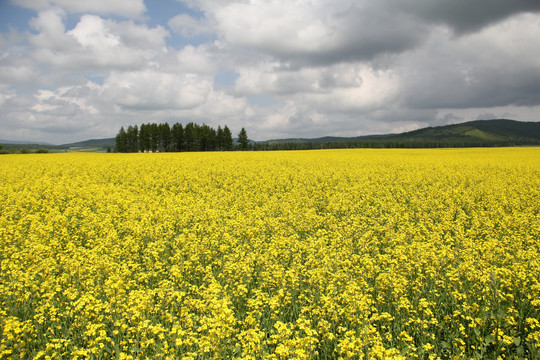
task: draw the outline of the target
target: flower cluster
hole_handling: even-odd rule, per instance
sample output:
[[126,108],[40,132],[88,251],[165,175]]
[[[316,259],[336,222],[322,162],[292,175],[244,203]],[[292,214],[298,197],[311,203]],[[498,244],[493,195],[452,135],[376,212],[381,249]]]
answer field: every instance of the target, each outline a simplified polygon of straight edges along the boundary
[[222,152],[210,153],[5,155],[0,163],[2,182],[0,189],[0,359],[19,358],[44,359],[77,359],[358,359],[539,358],[540,350],[540,148],[509,148],[503,149],[375,150],[338,150],[295,152]]

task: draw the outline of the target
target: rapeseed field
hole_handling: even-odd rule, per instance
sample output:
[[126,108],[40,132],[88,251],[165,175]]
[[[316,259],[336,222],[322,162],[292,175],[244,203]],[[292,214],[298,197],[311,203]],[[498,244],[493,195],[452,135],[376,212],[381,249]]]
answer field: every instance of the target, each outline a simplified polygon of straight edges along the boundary
[[205,153],[4,155],[0,160],[0,359],[499,359],[538,359],[540,352],[540,148],[506,148],[496,149],[378,150],[339,150],[296,152],[227,152]]

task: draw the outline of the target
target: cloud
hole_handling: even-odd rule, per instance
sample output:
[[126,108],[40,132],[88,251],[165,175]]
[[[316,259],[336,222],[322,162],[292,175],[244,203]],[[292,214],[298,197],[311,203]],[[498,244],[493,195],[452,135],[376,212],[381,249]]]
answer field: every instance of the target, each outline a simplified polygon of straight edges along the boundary
[[124,72],[114,73],[105,80],[102,90],[102,96],[117,105],[131,109],[152,110],[163,108],[176,109],[187,109],[195,107],[204,103],[211,89],[212,83],[210,79],[192,74],[169,74],[163,73],[153,70],[143,70],[145,71]]
[[415,0],[404,2],[397,0],[392,0],[393,7],[400,12],[409,13],[422,20],[434,23],[443,24],[449,27],[458,35],[462,35],[480,30],[485,27],[504,20],[516,15],[523,13],[540,11],[540,2],[533,0],[517,0],[513,1],[499,0],[493,0],[486,4],[482,2],[473,2],[466,0],[456,0],[452,1],[440,0]]
[[236,90],[240,93],[270,93],[279,97],[284,100],[294,99],[295,103],[307,109],[315,109],[324,113],[349,112],[378,106],[393,99],[397,85],[390,71],[376,71],[366,65],[358,64],[338,64],[327,67],[317,67],[305,68],[296,71],[276,70],[270,67],[266,69],[239,69],[240,75],[236,83]]
[[287,96],[291,94],[300,93],[328,94],[335,89],[350,88],[358,88],[362,86],[364,82],[363,76],[371,76],[371,70],[367,67],[359,63],[349,64],[336,64],[329,66],[315,66],[292,70],[285,67],[281,67],[279,62],[262,63],[257,66],[237,67],[238,77],[235,85],[235,89],[238,94],[260,94],[268,92],[277,95],[283,95]]
[[31,28],[38,32],[36,35],[32,35],[28,38],[32,44],[39,47],[48,49],[50,51],[61,51],[68,50],[71,44],[65,33],[65,26],[63,20],[65,16],[65,12],[58,9],[49,9],[39,13],[37,17],[31,19],[30,24]]
[[409,106],[424,108],[452,108],[487,107],[509,105],[540,105],[540,64],[537,60],[539,55],[538,48],[530,46],[535,42],[536,34],[540,32],[540,14],[523,14],[509,19],[501,23],[487,27],[479,32],[455,40],[448,31],[441,30],[433,33],[431,39],[421,48],[402,57],[395,71],[402,77],[404,102]]
[[281,61],[290,61],[297,65],[312,64],[328,64],[346,61],[370,60],[381,54],[392,53],[399,53],[420,43],[425,34],[425,27],[417,22],[410,16],[394,16],[389,27],[387,21],[391,10],[384,6],[376,6],[369,2],[359,3],[354,1],[320,2],[283,1],[273,0],[264,2],[248,2],[228,3],[223,6],[207,10],[215,18],[219,32],[225,41],[235,46],[248,47],[269,54]]
[[31,36],[31,41],[35,46],[34,60],[55,66],[57,71],[64,69],[84,71],[103,69],[107,71],[114,69],[128,69],[142,66],[148,63],[148,61],[166,51],[165,38],[170,34],[160,26],[149,28],[145,25],[137,25],[130,21],[119,22],[112,20],[107,20],[95,15],[83,15],[73,29],[65,32],[63,23],[61,21],[61,13],[49,11],[41,14],[32,22],[39,33]]
[[11,0],[14,4],[40,12],[41,11],[53,8],[59,8],[71,13],[87,13],[87,12],[104,15],[115,15],[130,18],[140,18],[146,10],[143,0],[117,0],[113,1],[107,0],[78,1],[68,0]]
[[17,84],[22,85],[26,84],[30,84],[41,74],[32,68],[27,66],[18,66],[14,64],[12,65],[0,66],[0,83],[9,84]]
[[74,52],[78,52],[78,56],[83,56],[90,60],[84,65],[89,66],[112,68],[130,68],[143,65],[149,60],[166,50],[165,38],[170,34],[160,26],[149,28],[144,25],[137,25],[130,21],[118,22],[103,19],[93,15],[84,15],[76,27],[67,33],[77,41],[79,46]]
[[191,38],[205,35],[209,35],[215,32],[215,24],[211,21],[205,18],[200,19],[196,19],[189,15],[184,13],[175,16],[168,21],[168,24],[171,29],[186,38]]
[[395,0],[384,0],[375,2],[346,0],[330,1],[309,1],[272,0],[268,1],[199,1],[189,3],[204,13],[203,21],[194,19],[183,13],[174,21],[184,34],[210,31],[207,23],[212,23],[211,29],[216,31],[221,39],[232,46],[251,49],[272,56],[275,60],[298,67],[348,62],[367,61],[377,66],[385,66],[386,56],[396,56],[421,47],[428,39],[435,26],[445,26],[454,34],[461,35],[472,33],[520,14],[540,11],[540,3],[535,0],[519,0],[515,2],[495,0],[487,7],[482,4],[472,4],[468,1],[416,0],[406,2]]
[[204,45],[196,47],[188,45],[174,53],[176,65],[175,72],[182,71],[180,72],[212,75],[218,71],[218,67],[213,58],[213,51]]
[[322,93],[308,93],[304,95],[304,99],[308,104],[309,107],[328,114],[339,113],[352,113],[361,112],[382,107],[389,103],[393,102],[396,95],[398,85],[392,77],[391,72],[374,71],[368,68],[361,69],[357,77],[363,80],[355,86],[334,86]]
[[54,142],[113,136],[121,125],[168,121],[195,121],[215,126],[228,124],[234,132],[245,126],[251,138],[262,139],[281,137],[339,135],[348,136],[411,130],[417,127],[450,123],[494,116],[510,116],[519,120],[536,120],[540,109],[540,54],[536,37],[540,30],[540,2],[521,0],[511,2],[496,0],[483,7],[464,0],[359,1],[355,0],[183,0],[181,13],[171,13],[165,23],[157,24],[147,13],[142,1],[88,2],[56,0],[14,0],[18,4],[37,11],[26,31],[12,31],[0,35],[0,125],[2,133],[13,138],[37,138]]
[[64,87],[53,90],[39,90],[32,94],[5,97],[2,103],[2,115],[0,119],[0,126],[7,136],[17,139],[30,139],[35,138],[47,141],[55,141],[52,139],[65,139],[68,143],[73,136],[83,136],[100,133],[95,127],[101,115],[92,96],[88,96],[92,89],[92,83],[82,86],[76,86]]

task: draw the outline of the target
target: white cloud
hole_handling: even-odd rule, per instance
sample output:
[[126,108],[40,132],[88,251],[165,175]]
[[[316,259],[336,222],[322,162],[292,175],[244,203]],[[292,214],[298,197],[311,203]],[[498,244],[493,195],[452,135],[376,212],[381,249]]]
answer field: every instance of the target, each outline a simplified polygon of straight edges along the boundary
[[198,76],[194,74],[171,74],[163,73],[153,70],[145,70],[141,71],[112,73],[104,82],[101,92],[101,96],[111,102],[126,108],[146,110],[154,110],[162,108],[180,109],[196,107],[204,103],[211,90],[212,84],[211,79]]
[[182,35],[183,37],[190,38],[199,36],[212,34],[215,30],[215,23],[206,18],[196,19],[187,14],[183,13],[177,15],[169,20],[168,23],[169,27],[174,31]]
[[14,4],[38,11],[40,11],[52,8],[60,8],[66,11],[76,13],[83,13],[88,12],[105,15],[116,15],[131,18],[140,18],[146,10],[143,0],[116,0],[112,1],[108,0],[94,0],[90,1],[70,0],[11,0]]
[[93,84],[90,83],[86,85],[63,87],[52,90],[39,90],[30,95],[7,96],[2,104],[2,115],[0,119],[0,126],[7,137],[25,140],[35,138],[41,141],[60,142],[70,142],[74,136],[81,138],[90,135],[97,135],[101,133],[101,129],[106,128],[103,123],[103,119],[94,98],[91,94]]
[[63,21],[65,14],[62,10],[56,9],[50,9],[38,13],[38,16],[30,20],[30,26],[39,33],[35,35],[30,35],[29,39],[31,43],[38,47],[45,48],[52,52],[55,51],[61,51],[69,49],[71,43],[65,34],[65,26]]
[[74,29],[68,32],[68,34],[75,38],[82,47],[87,48],[100,50],[105,53],[120,45],[120,39],[119,35],[113,33],[111,29],[105,25],[105,21],[100,17],[93,15],[84,15]]
[[92,103],[93,99],[90,95],[90,92],[93,87],[91,82],[83,86],[72,86],[59,88],[54,91],[46,90],[39,90],[34,96],[36,103],[32,108],[35,113],[64,114],[76,115],[79,113],[83,113],[91,115],[96,115],[101,112]]
[[175,53],[176,57],[178,69],[176,71],[180,70],[181,72],[188,73],[194,73],[212,75],[219,70],[212,58],[212,55],[205,46],[196,47],[188,45]]
[[170,35],[162,26],[151,28],[145,25],[139,25],[129,21],[116,21],[102,18],[95,15],[83,15],[73,29],[66,31],[63,21],[64,13],[58,10],[49,10],[40,13],[31,22],[33,27],[39,33],[29,35],[29,39],[34,48],[27,54],[37,66],[52,66],[51,72],[59,74],[69,71],[77,71],[83,73],[90,71],[110,71],[116,69],[133,69],[148,66],[155,59],[167,52],[165,39]]
[[259,94],[268,93],[279,96],[285,99],[294,98],[297,104],[301,104],[305,107],[328,113],[339,112],[345,112],[380,106],[394,98],[400,85],[398,79],[394,78],[392,71],[375,70],[360,63],[346,64],[339,64],[323,67],[313,67],[296,70],[279,69],[276,63],[268,63],[258,68],[250,67],[237,69],[239,76],[236,82],[235,91],[239,94]]
[[283,51],[314,51],[333,42],[331,30],[315,15],[313,7],[294,1],[273,1],[242,3],[234,3],[216,10],[214,15],[225,38],[230,42],[252,47],[279,49]]
[[397,92],[399,85],[392,76],[391,72],[376,71],[368,68],[361,70],[357,77],[363,80],[358,86],[338,87],[333,87],[328,94],[322,93],[307,94],[305,98],[309,103],[309,107],[325,113],[363,111],[383,107],[387,104],[393,102]]
[[71,54],[76,58],[71,62],[76,65],[83,64],[88,67],[111,69],[112,68],[131,68],[143,66],[150,60],[166,52],[165,38],[170,34],[162,27],[150,28],[144,25],[137,25],[130,21],[118,22],[103,19],[94,15],[84,15],[74,29],[70,30],[67,34],[76,40],[79,46],[71,50]]
[[30,84],[36,78],[40,75],[36,70],[27,66],[19,66],[13,65],[9,66],[4,66],[0,65],[0,83],[7,84]]

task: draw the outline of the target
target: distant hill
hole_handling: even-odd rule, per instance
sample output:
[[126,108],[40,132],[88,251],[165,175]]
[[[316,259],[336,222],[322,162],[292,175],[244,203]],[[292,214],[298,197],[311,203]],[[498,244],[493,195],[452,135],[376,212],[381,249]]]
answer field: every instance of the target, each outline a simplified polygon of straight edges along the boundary
[[318,143],[335,142],[346,141],[354,139],[366,138],[372,136],[358,137],[345,137],[327,136],[317,138],[296,138],[276,139],[264,141],[261,142],[274,143]]
[[4,140],[0,139],[0,144],[22,145],[26,144],[39,145],[48,145],[50,146],[52,144],[45,142],[40,142],[22,141]]
[[457,147],[480,146],[505,146],[528,145],[540,145],[540,122],[523,122],[505,119],[496,119],[492,120],[480,120],[442,126],[424,128],[398,134],[374,135],[354,137],[323,137],[310,139],[302,138],[279,139],[260,142],[257,146],[262,147],[278,148],[280,147],[297,148],[354,147]]
[[[114,149],[116,142],[115,138],[108,138],[104,139],[92,139],[68,144],[60,145],[60,147],[69,149],[71,151],[83,151],[102,152],[106,152],[108,148]],[[93,150],[87,150],[91,148]]]
[[423,139],[438,140],[445,139],[452,140],[457,139],[464,140],[477,141],[528,142],[540,141],[540,122],[522,122],[504,119],[498,119],[494,120],[480,120],[457,124],[435,127],[430,127],[395,135],[394,137],[409,139]]
[[105,139],[95,139],[60,145],[53,145],[42,142],[7,141],[0,140],[0,143],[6,152],[7,151],[18,152],[24,149],[30,151],[34,151],[38,149],[44,149],[50,152],[107,152],[108,148],[113,149],[115,146],[115,138],[109,138]]

